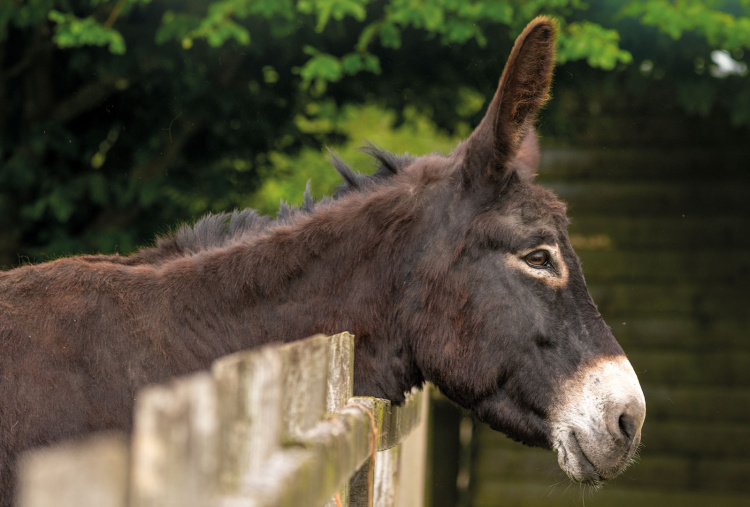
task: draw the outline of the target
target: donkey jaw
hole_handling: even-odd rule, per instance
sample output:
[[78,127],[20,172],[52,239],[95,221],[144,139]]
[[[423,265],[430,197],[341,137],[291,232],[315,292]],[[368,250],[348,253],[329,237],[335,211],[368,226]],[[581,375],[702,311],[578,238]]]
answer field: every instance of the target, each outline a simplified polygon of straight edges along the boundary
[[562,470],[573,480],[586,484],[595,485],[618,475],[632,462],[641,440],[641,430],[646,414],[645,399],[636,375],[628,360],[623,356],[601,358],[578,369],[575,375],[563,384],[561,390],[562,405],[550,414],[550,422],[553,448],[558,454],[558,462]]

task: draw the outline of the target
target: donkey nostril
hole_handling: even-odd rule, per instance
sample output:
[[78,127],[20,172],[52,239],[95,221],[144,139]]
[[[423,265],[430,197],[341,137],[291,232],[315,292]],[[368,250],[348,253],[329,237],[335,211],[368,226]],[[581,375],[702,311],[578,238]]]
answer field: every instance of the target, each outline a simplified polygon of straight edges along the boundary
[[621,433],[625,438],[628,442],[632,441],[635,436],[636,432],[636,424],[634,420],[631,416],[624,412],[619,418],[619,428]]

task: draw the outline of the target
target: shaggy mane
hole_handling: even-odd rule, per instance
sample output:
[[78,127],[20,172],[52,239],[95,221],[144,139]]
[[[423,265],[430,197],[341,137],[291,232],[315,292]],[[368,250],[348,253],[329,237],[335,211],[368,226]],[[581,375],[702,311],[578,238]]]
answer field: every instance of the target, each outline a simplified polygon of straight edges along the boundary
[[338,199],[353,192],[367,192],[379,183],[399,173],[415,159],[408,155],[394,155],[369,143],[360,150],[374,158],[377,167],[376,171],[369,175],[357,173],[329,149],[331,164],[344,180],[332,197],[324,197],[317,202],[311,195],[310,182],[307,183],[302,204],[294,207],[282,200],[275,219],[249,208],[232,212],[208,213],[192,225],[183,224],[173,233],[157,238],[155,246],[143,248],[128,257],[110,256],[88,256],[89,260],[116,260],[121,263],[134,264],[163,261],[173,257],[194,255],[200,252],[229,245],[230,243],[255,236],[275,226],[287,224],[300,214],[312,214],[319,204]]

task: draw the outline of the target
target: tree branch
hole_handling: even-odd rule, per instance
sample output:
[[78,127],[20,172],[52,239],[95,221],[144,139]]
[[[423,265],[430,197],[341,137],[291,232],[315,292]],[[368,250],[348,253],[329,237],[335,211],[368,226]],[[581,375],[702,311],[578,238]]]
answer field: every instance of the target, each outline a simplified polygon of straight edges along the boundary
[[92,109],[98,105],[117,90],[116,83],[116,79],[112,77],[108,77],[101,80],[85,84],[69,97],[58,102],[50,116],[54,120],[65,123]]
[[121,12],[123,7],[125,3],[125,0],[119,0],[117,4],[113,8],[107,20],[103,25],[106,28],[111,28]]

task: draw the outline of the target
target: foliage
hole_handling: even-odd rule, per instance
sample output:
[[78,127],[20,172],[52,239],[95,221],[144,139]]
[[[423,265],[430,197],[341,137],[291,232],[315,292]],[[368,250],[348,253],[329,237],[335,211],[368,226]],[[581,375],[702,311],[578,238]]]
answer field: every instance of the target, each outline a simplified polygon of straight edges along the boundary
[[559,64],[572,60],[585,59],[590,66],[611,70],[619,63],[628,63],[632,62],[632,56],[628,51],[618,48],[619,40],[619,35],[616,30],[606,29],[597,24],[585,21],[578,23],[572,23],[565,28],[564,35],[560,40],[558,55]]
[[[623,9],[623,13],[629,16],[639,17],[643,24],[657,27],[675,40],[680,39],[685,32],[694,31],[705,37],[711,46],[718,47],[728,50],[736,50],[750,47],[750,18],[745,11],[745,16],[736,16],[720,9],[726,6],[726,2],[699,0],[679,0],[671,2],[667,0],[651,0],[647,2],[631,2]],[[748,6],[748,2],[744,2],[745,10]]]
[[[374,169],[373,160],[360,150],[363,138],[380,147],[387,147],[395,153],[409,153],[416,156],[434,152],[449,153],[463,137],[461,128],[460,134],[450,135],[438,129],[427,115],[409,107],[405,112],[402,124],[396,126],[397,113],[375,104],[355,105],[347,104],[342,111],[335,111],[331,118],[331,125],[325,129],[345,134],[346,141],[336,146],[335,153],[347,163],[363,172]],[[342,181],[331,165],[318,149],[307,147],[293,155],[287,153],[275,151],[269,153],[270,165],[261,172],[262,183],[249,200],[255,208],[271,215],[278,207],[280,200],[294,204],[301,204],[303,195],[302,190],[309,181],[313,195],[317,200],[325,195],[330,195]],[[315,132],[320,120],[313,125],[303,117],[297,117],[298,128]]]
[[[330,170],[321,165],[323,145],[330,145],[357,163],[354,147],[368,138],[392,151],[444,149],[476,122],[514,38],[531,18],[541,13],[556,17],[560,26],[558,58],[562,65],[554,93],[566,99],[552,102],[544,128],[554,135],[570,135],[570,108],[616,107],[624,102],[658,96],[643,109],[678,106],[688,113],[705,116],[724,111],[736,125],[750,125],[750,88],[747,84],[747,50],[750,45],[750,1],[655,0],[622,2],[569,0],[161,0],[29,0],[0,2],[0,265],[80,251],[130,251],[167,225],[207,212],[255,204],[269,209],[280,196],[300,195],[308,178],[317,194],[330,190]],[[718,71],[718,51],[736,64],[732,73]],[[575,70],[576,84],[569,84],[566,76]]]
[[70,13],[63,13],[53,9],[48,13],[48,19],[56,23],[55,34],[51,40],[61,49],[78,47],[87,45],[102,46],[107,46],[112,54],[125,54],[125,41],[121,34],[109,26],[100,24],[91,16],[81,19]]

